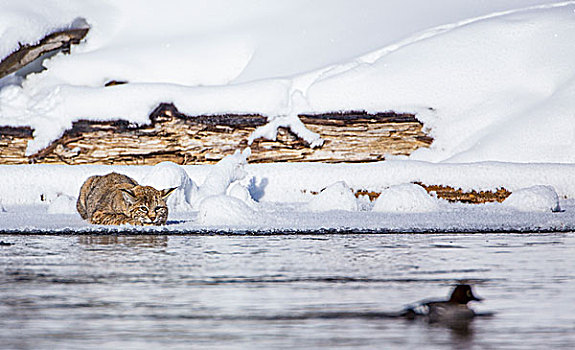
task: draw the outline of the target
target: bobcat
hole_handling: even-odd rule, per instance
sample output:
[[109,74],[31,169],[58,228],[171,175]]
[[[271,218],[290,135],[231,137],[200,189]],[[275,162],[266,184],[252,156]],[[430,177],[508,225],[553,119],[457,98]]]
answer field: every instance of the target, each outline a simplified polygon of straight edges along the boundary
[[140,225],[162,225],[166,223],[168,215],[168,208],[166,204],[166,198],[177,188],[172,188],[159,191],[149,186],[141,186],[134,180],[126,175],[115,173],[111,173],[103,176],[90,176],[81,187],[77,203],[77,209],[82,218],[93,224],[106,225],[119,225],[123,224]]

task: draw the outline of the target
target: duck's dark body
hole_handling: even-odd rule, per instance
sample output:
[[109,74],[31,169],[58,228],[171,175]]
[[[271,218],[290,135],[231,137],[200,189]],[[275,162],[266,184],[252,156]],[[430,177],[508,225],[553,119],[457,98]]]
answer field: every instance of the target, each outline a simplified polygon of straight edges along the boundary
[[476,313],[466,305],[471,301],[481,301],[482,299],[475,296],[472,291],[471,286],[464,284],[458,284],[453,290],[448,300],[430,301],[423,301],[407,307],[402,314],[402,316],[411,319],[423,317],[430,322],[457,321],[461,321],[468,320],[474,317]]

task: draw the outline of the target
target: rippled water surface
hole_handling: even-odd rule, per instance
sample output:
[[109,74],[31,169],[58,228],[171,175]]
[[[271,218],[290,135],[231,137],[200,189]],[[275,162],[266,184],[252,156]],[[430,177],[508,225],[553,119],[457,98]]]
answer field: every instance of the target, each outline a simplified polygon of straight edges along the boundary
[[[450,348],[457,349],[512,348],[541,349],[574,348],[575,341],[575,234],[531,234],[455,234],[239,236],[227,235],[201,236],[52,236],[0,235],[0,337],[2,349],[169,349],[376,348]],[[453,283],[461,279],[468,280],[485,302],[472,305],[479,312],[496,314],[478,318],[469,323],[449,326],[385,317],[387,313],[398,311],[406,304],[429,297],[446,297]]]

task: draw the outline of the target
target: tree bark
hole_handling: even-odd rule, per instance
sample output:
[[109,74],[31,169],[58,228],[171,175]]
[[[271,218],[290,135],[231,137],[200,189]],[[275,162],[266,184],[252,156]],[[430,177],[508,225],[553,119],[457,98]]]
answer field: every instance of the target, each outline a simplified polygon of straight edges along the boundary
[[69,29],[53,33],[48,35],[42,39],[36,44],[28,44],[20,45],[19,49],[14,52],[5,58],[0,63],[0,78],[15,72],[44,55],[60,50],[68,54],[72,44],[78,44],[88,34],[89,28],[79,28],[77,29]]
[[[31,128],[0,128],[0,140],[2,147],[0,155],[0,164],[54,163],[75,164],[105,164],[152,165],[162,161],[171,161],[181,164],[213,164],[238,149],[248,147],[248,138],[256,128],[267,124],[267,119],[260,115],[222,115],[189,117],[179,112],[173,104],[161,104],[150,114],[150,124],[140,126],[134,125],[124,120],[101,122],[79,120],[57,140],[44,149],[30,156],[25,156],[25,145],[32,136]],[[250,146],[252,150],[250,163],[275,162],[370,162],[384,160],[386,155],[408,155],[420,147],[428,147],[433,140],[423,130],[423,124],[410,114],[400,114],[392,112],[373,114],[362,112],[349,112],[315,115],[301,115],[301,120],[309,129],[320,134],[325,141],[322,147],[312,148],[286,128],[279,130],[277,140],[256,139]]]

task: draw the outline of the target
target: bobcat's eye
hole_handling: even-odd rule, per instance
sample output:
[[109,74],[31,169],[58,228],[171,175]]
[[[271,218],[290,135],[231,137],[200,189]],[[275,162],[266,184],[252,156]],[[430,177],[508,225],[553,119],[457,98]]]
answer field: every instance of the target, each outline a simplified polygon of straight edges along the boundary
[[145,213],[146,213],[148,212],[148,208],[144,206],[140,206],[139,209],[141,211]]
[[162,206],[157,206],[156,208],[155,206],[155,211],[158,212],[166,209],[166,207]]

